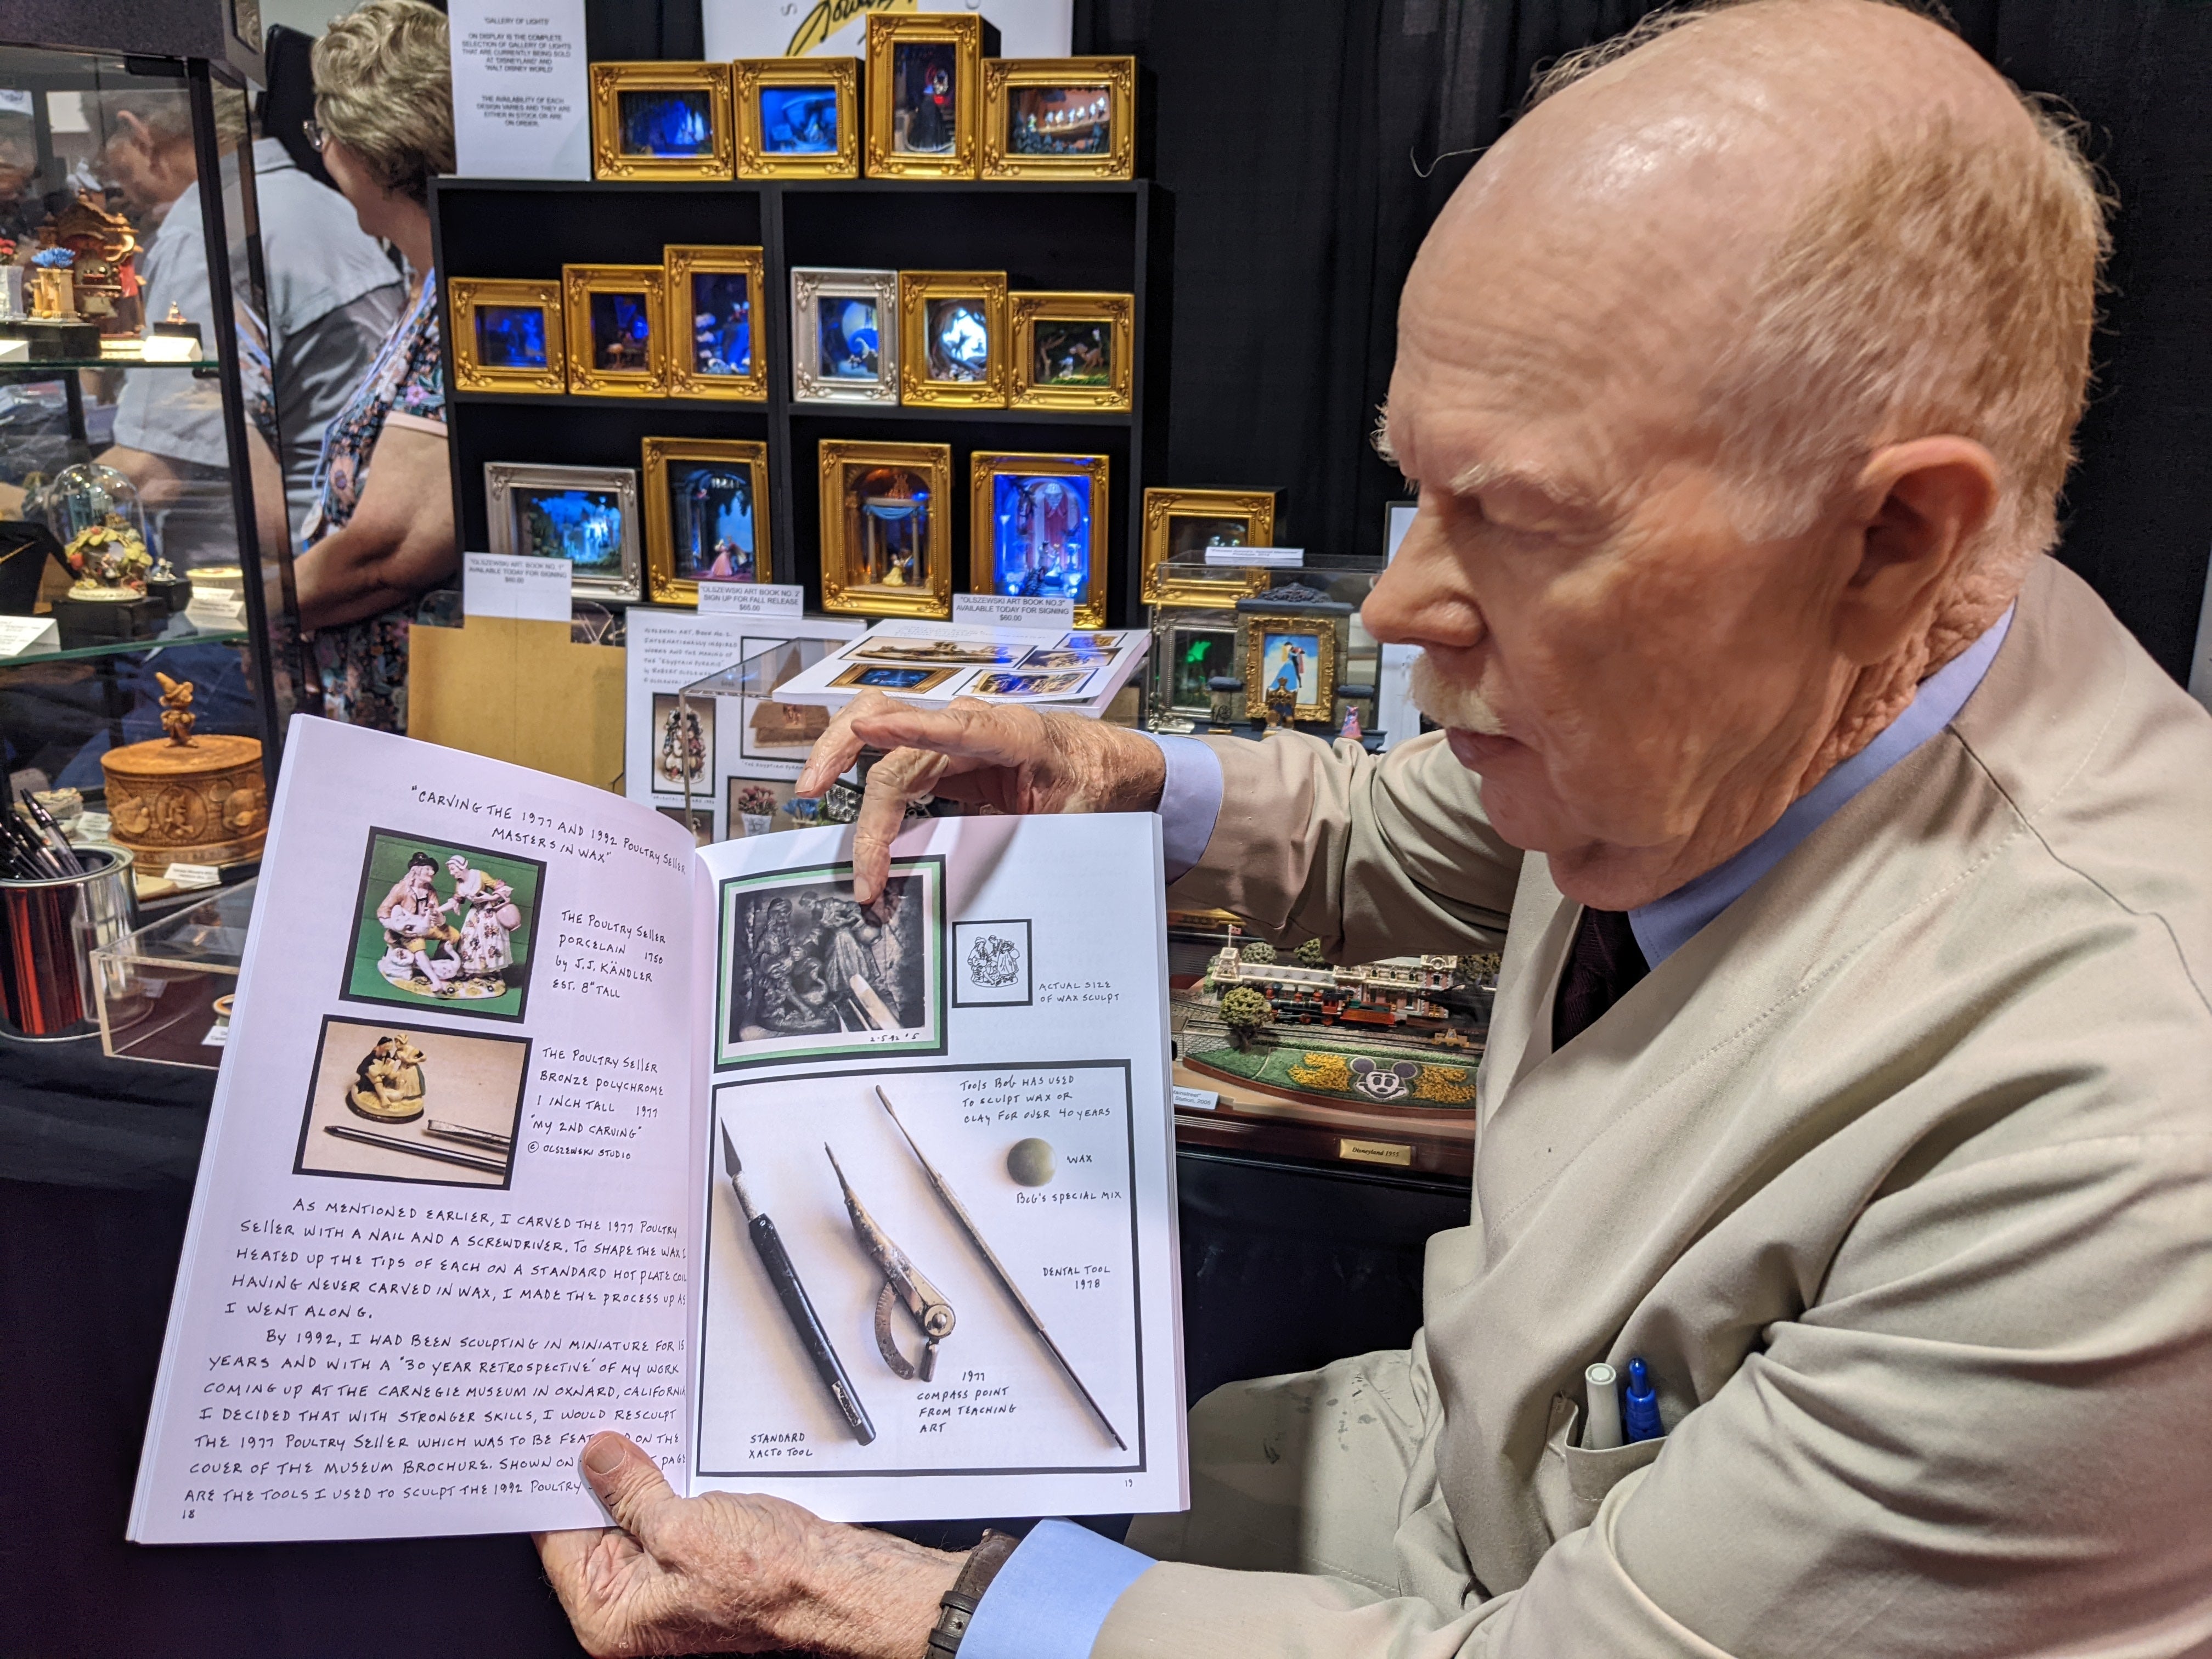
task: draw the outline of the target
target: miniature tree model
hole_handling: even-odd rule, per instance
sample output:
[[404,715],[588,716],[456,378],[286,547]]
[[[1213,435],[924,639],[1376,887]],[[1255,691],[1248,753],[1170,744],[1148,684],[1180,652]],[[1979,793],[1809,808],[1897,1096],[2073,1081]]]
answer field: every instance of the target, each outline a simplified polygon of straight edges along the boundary
[[1257,991],[1247,987],[1232,987],[1219,1000],[1219,1016],[1238,1049],[1248,1050],[1257,1031],[1273,1022],[1275,1015],[1272,1005]]
[[1298,963],[1307,968],[1318,969],[1327,965],[1324,951],[1319,939],[1310,939],[1302,942],[1297,948],[1294,957]]
[[1263,941],[1255,940],[1243,946],[1240,952],[1241,962],[1257,966],[1271,965],[1278,962],[1278,954],[1273,947]]

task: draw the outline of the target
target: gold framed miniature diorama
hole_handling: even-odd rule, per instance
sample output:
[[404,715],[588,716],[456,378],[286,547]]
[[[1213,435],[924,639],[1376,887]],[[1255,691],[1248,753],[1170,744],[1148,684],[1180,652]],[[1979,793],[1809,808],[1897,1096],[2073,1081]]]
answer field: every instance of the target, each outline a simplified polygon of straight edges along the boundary
[[908,405],[1002,409],[1007,405],[1009,372],[1006,350],[1007,278],[1003,272],[902,271],[899,274],[900,401]]
[[1022,293],[1009,296],[1010,407],[1019,409],[1049,409],[1127,412],[1132,409],[1133,295],[1106,293]]
[[970,592],[980,594],[1066,599],[1073,605],[1073,624],[1079,628],[1098,628],[1104,623],[1110,464],[1108,457],[977,453],[971,457],[971,539]]
[[736,124],[736,173],[739,178],[852,179],[860,177],[860,64],[857,58],[804,57],[738,60],[732,65]]
[[951,615],[952,458],[950,445],[855,442],[825,439],[819,445],[820,531],[823,605],[827,611],[942,619]]
[[792,270],[792,399],[796,403],[896,404],[899,402],[899,279],[896,271],[797,266]]
[[669,246],[663,250],[669,396],[760,402],[767,398],[765,357],[757,325],[763,314],[763,254],[758,246]]
[[571,393],[616,397],[662,397],[668,390],[664,272],[659,265],[564,265],[562,281],[568,386]]
[[985,179],[1129,179],[1134,176],[1136,61],[1127,57],[991,60],[982,63],[983,106],[980,177]]
[[489,551],[500,555],[565,558],[572,562],[571,594],[592,599],[635,601],[641,596],[636,473],[633,469],[487,463],[484,468]]
[[733,149],[729,64],[652,61],[590,64],[592,174],[599,180],[730,179],[732,176]]
[[980,70],[983,52],[983,21],[975,15],[871,12],[866,20],[865,172],[872,178],[975,179],[980,161]]
[[767,448],[761,441],[647,436],[642,444],[647,596],[654,603],[696,605],[701,580],[765,581],[770,580]]
[[1288,724],[1296,721],[1334,721],[1337,681],[1337,635],[1334,617],[1286,611],[1281,612],[1238,611],[1237,621],[1241,640],[1247,718]]
[[561,284],[556,282],[453,278],[447,282],[455,390],[560,394],[568,391]]
[[1145,492],[1139,599],[1148,605],[1178,605],[1208,609],[1231,609],[1238,599],[1267,591],[1270,580],[1265,569],[1256,569],[1218,581],[1180,577],[1170,568],[1172,561],[1200,559],[1207,547],[1255,547],[1273,545],[1277,500],[1273,491],[1199,490],[1148,488]]

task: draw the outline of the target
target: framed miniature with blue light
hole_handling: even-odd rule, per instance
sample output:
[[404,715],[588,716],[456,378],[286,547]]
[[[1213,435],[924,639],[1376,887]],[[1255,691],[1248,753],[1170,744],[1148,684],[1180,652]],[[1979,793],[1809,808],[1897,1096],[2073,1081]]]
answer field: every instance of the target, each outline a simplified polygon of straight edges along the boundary
[[667,62],[591,64],[591,123],[594,178],[605,180],[730,179],[732,176],[733,154],[730,66],[725,64]]
[[896,271],[801,267],[792,270],[793,400],[797,403],[896,404],[899,402],[899,277]]
[[489,463],[484,468],[489,550],[495,554],[568,559],[572,565],[571,592],[580,598],[633,601],[640,597],[640,557],[637,524],[637,477],[629,469]]
[[898,383],[901,403],[911,405],[981,408],[1006,408],[1010,379],[1006,348],[1007,281],[1005,273],[904,271],[898,274],[901,351]]
[[823,609],[852,614],[943,618],[951,615],[951,447],[941,444],[862,443],[826,439],[819,445],[821,577]]
[[732,66],[737,125],[736,171],[740,178],[854,179],[860,176],[859,59],[807,57],[738,60]]
[[983,94],[981,176],[984,179],[1131,179],[1134,173],[1134,58],[989,60],[981,64]]
[[647,437],[642,445],[645,500],[647,592],[655,604],[696,605],[700,580],[770,581],[766,445],[755,441]]
[[1240,611],[1237,618],[1243,641],[1245,708],[1248,718],[1276,723],[1334,721],[1335,708],[1337,635],[1332,617],[1287,612],[1280,615]]
[[765,360],[757,328],[765,268],[761,248],[672,246],[664,249],[670,365],[669,392],[672,396],[759,402],[767,397]]
[[870,177],[974,179],[979,167],[980,65],[982,60],[984,23],[975,15],[874,12],[866,20],[866,171]]
[[1145,492],[1139,599],[1148,605],[1184,605],[1200,608],[1231,609],[1238,598],[1267,591],[1267,571],[1258,570],[1243,584],[1176,580],[1170,562],[1201,558],[1208,547],[1260,547],[1272,545],[1277,500],[1273,491],[1194,490],[1148,488]]
[[558,283],[452,278],[447,285],[451,315],[454,383],[456,390],[560,394],[567,391],[561,290]]
[[564,319],[568,389],[572,393],[618,397],[659,397],[667,394],[668,379],[664,320],[664,274],[660,266],[563,266]]
[[1065,599],[1073,603],[1075,626],[1093,629],[1103,623],[1109,462],[1108,457],[977,453],[971,459],[971,591],[978,594]]
[[1011,381],[1010,406],[1018,409],[1066,409],[1124,412],[1131,410],[1133,374],[1132,357],[1133,296],[1121,293],[1022,293],[1009,296]]

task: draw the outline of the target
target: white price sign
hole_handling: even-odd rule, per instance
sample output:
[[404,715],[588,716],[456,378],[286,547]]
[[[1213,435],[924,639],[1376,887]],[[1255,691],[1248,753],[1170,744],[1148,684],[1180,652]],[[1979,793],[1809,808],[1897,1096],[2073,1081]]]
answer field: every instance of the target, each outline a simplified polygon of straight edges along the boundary
[[465,615],[565,622],[571,620],[571,562],[568,560],[522,556],[504,556],[471,552],[464,557],[463,609]]
[[1073,602],[1067,599],[966,594],[953,595],[953,621],[957,623],[1024,627],[1045,627],[1072,630],[1073,624]]
[[51,617],[0,617],[0,658],[15,657],[28,653],[52,651],[59,649],[57,624]]
[[708,580],[698,582],[698,609],[701,614],[799,620],[803,617],[804,587],[798,586]]

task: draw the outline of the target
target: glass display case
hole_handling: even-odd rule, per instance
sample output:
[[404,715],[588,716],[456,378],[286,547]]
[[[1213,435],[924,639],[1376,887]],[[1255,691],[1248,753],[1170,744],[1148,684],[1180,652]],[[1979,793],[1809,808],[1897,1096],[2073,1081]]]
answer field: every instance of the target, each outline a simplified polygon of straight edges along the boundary
[[[276,463],[266,432],[274,430],[248,105],[259,41],[244,42],[230,9],[183,0],[174,8],[131,9],[132,47],[87,37],[115,18],[31,0],[0,18],[0,35],[32,34],[39,46],[0,45],[0,732],[9,792],[75,788],[98,811],[108,790],[102,757],[169,734],[182,707],[195,739],[221,738],[271,784],[299,668],[284,500]],[[234,786],[234,820],[258,811]],[[162,802],[150,799],[135,812],[159,817]]]
[[214,1069],[219,1066],[257,883],[250,879],[175,909],[91,955],[101,1046],[109,1056]]

